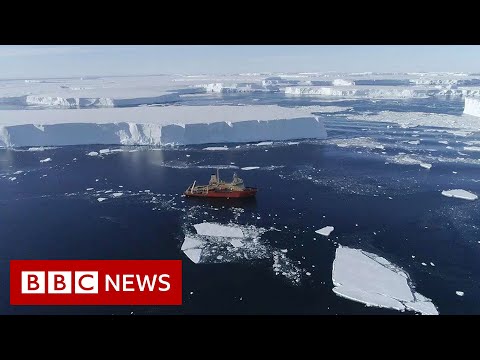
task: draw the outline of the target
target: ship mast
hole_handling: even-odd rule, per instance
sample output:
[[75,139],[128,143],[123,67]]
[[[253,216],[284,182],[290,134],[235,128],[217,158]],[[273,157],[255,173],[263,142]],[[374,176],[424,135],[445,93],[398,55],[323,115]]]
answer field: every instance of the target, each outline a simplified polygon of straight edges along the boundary
[[217,167],[217,182],[220,183],[219,173],[219,169]]

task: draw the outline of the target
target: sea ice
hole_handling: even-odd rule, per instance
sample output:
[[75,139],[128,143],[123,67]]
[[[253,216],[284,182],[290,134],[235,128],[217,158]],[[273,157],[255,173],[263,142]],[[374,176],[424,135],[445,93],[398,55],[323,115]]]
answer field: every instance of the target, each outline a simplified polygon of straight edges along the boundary
[[98,200],[97,201],[101,202],[106,200],[108,199],[100,197],[96,199]]
[[100,154],[97,152],[93,151],[91,152],[90,152],[86,155],[91,156],[97,156]]
[[478,196],[472,193],[462,189],[454,189],[452,190],[443,190],[441,194],[448,197],[453,197],[468,200],[474,200],[478,199]]
[[193,225],[196,231],[200,235],[209,236],[230,237],[241,238],[245,237],[243,232],[241,228],[232,225],[230,226],[223,225],[212,223],[204,222],[206,223],[201,223]]
[[419,165],[424,168],[429,169],[432,167],[432,164],[426,163],[420,163]]
[[338,295],[354,301],[360,302],[370,306],[385,307],[403,311],[407,309],[411,309],[426,314],[438,314],[438,311],[430,300],[419,293],[415,292],[407,273],[387,260],[374,254],[357,249],[339,246],[336,251],[336,256],[333,263],[332,278],[334,286],[333,291]]
[[123,192],[116,192],[118,193],[113,193],[112,196],[115,197],[119,197],[123,195]]
[[462,148],[466,151],[480,151],[480,147],[476,146],[469,146]]
[[202,249],[192,248],[190,249],[184,250],[184,252],[190,260],[196,264],[199,263],[202,251]]
[[327,226],[315,231],[317,233],[321,235],[327,236],[331,235],[330,234],[334,229],[334,227],[332,226]]
[[250,167],[245,167],[241,168],[241,170],[245,170],[246,171],[250,170],[259,169],[259,167],[257,166],[254,166]]
[[49,158],[44,159],[40,160],[41,163],[48,162],[49,162],[53,159]]
[[456,295],[460,296],[464,296],[464,292],[462,291],[456,291]]
[[228,150],[228,147],[226,146],[222,146],[224,147],[208,147],[202,149],[204,150],[215,151]]
[[14,181],[18,178],[15,177],[9,177],[9,180]]
[[102,154],[106,154],[110,153],[110,149],[106,148],[108,149],[103,149],[99,150],[99,153]]
[[261,142],[254,145],[258,146],[269,146],[273,144],[273,142],[269,141],[264,141],[266,142]]

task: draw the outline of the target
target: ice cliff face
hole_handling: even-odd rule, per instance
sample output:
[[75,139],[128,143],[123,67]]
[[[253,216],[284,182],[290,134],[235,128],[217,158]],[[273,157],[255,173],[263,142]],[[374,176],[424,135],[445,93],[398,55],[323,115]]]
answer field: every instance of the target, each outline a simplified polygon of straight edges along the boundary
[[173,93],[164,95],[149,97],[127,98],[124,99],[120,98],[96,97],[66,97],[35,95],[29,95],[14,97],[6,97],[0,98],[0,104],[23,106],[35,105],[40,106],[58,108],[68,108],[72,109],[77,108],[92,108],[117,107],[143,105],[174,102],[179,100],[179,95]]
[[376,88],[352,87],[318,87],[314,86],[310,87],[285,87],[285,94],[296,95],[332,96],[341,97],[383,98],[415,98],[439,96],[455,96],[453,97],[473,96],[480,95],[480,89],[461,89],[439,88],[430,89],[420,88],[390,88],[386,87]]
[[464,113],[466,114],[475,116],[480,117],[480,98],[467,97],[465,100]]
[[283,140],[307,138],[326,138],[327,134],[322,120],[312,116],[313,117],[257,121],[222,122],[185,124],[180,125],[172,124],[165,125],[155,124],[127,123],[128,122],[99,124],[91,123],[70,123],[43,125],[24,124],[26,125],[0,126],[0,146],[7,147],[77,145],[86,144],[111,144],[134,145],[191,144],[258,141],[269,140]]

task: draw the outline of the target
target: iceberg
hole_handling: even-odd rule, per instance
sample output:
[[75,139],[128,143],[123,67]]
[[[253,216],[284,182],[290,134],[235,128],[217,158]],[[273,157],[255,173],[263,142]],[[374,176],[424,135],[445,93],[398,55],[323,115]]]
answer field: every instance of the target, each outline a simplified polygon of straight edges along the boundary
[[334,227],[332,226],[327,226],[315,231],[315,233],[317,233],[324,236],[329,236],[330,234],[334,229]]
[[478,117],[480,117],[480,99],[479,97],[475,98],[471,97],[466,97],[465,99],[464,112],[466,114]]
[[232,142],[246,142],[302,139],[309,138],[325,139],[327,135],[322,118],[311,114],[317,110],[315,106],[310,107],[286,108],[274,105],[262,105],[234,106],[222,105],[220,106],[176,106],[154,107],[106,108],[91,110],[83,109],[31,110],[27,111],[9,110],[0,111],[0,146],[7,147],[62,145],[111,144],[117,145],[210,144]]

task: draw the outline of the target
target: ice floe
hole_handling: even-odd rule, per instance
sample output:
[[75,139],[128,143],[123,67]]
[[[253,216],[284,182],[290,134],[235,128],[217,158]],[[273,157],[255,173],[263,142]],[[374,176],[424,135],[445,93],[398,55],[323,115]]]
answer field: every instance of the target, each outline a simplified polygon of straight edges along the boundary
[[462,148],[466,151],[474,151],[476,152],[480,151],[480,147],[476,146],[469,146]]
[[228,147],[226,146],[222,146],[224,147],[207,147],[203,148],[203,150],[216,151],[228,150]]
[[50,158],[46,158],[39,161],[42,163],[49,162],[53,160]]
[[477,195],[465,190],[461,189],[454,189],[450,190],[442,190],[441,194],[448,197],[453,197],[461,199],[470,200],[474,200],[479,199]]
[[462,291],[456,291],[456,295],[460,296],[464,296],[464,292]]
[[261,168],[257,166],[253,166],[251,167],[242,167],[241,170],[245,170],[245,171],[257,169]]
[[357,249],[339,246],[336,250],[336,255],[333,263],[332,278],[334,286],[333,291],[339,296],[371,306],[390,308],[402,311],[411,310],[428,315],[437,315],[438,311],[431,300],[416,292],[408,275],[405,271],[383,258],[371,253]]
[[117,193],[113,193],[112,196],[113,197],[119,197],[123,195],[123,192],[115,192]]
[[184,230],[185,237],[180,249],[195,263],[212,263],[241,262],[258,260],[263,259],[270,259],[274,262],[272,269],[275,273],[283,276],[294,284],[299,284],[301,279],[302,270],[291,259],[287,258],[283,251],[274,248],[262,241],[261,237],[264,233],[273,229],[267,229],[258,227],[251,225],[223,224],[202,222],[193,226],[197,233],[192,233],[187,226]]
[[315,233],[317,233],[324,236],[329,236],[330,234],[334,229],[334,227],[332,226],[327,226],[315,231]]
[[100,197],[98,198],[97,199],[98,202],[102,202],[108,199]]
[[100,154],[98,152],[92,151],[87,154],[89,156],[97,156]]
[[204,222],[206,223],[202,223],[194,225],[195,231],[196,229],[197,234],[207,236],[231,237],[243,238],[244,234],[240,227],[223,225],[218,224],[214,223],[210,223]]
[[425,163],[421,163],[419,164],[422,168],[431,169],[432,165],[433,164]]

